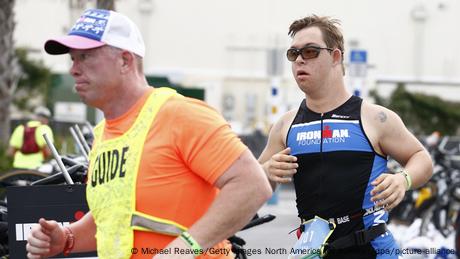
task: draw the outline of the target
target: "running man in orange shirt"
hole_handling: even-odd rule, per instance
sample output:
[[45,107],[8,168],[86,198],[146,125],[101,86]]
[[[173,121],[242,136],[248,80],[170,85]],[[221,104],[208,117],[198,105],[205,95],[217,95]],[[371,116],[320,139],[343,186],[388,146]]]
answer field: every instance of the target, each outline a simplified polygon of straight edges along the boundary
[[54,221],[40,219],[38,226],[31,231],[27,244],[28,258],[41,258],[58,254],[97,250],[99,258],[210,258],[232,258],[229,244],[224,240],[243,227],[270,196],[271,189],[261,167],[248,149],[231,130],[228,124],[218,113],[203,102],[178,95],[174,90],[167,88],[152,88],[146,82],[142,66],[145,49],[141,34],[135,24],[125,16],[116,12],[98,9],[86,10],[67,36],[49,40],[45,44],[45,50],[50,54],[60,54],[69,53],[73,62],[70,72],[75,80],[75,88],[83,102],[103,111],[105,119],[95,129],[95,139],[91,153],[87,187],[87,198],[90,210],[83,218],[67,227],[61,227]]

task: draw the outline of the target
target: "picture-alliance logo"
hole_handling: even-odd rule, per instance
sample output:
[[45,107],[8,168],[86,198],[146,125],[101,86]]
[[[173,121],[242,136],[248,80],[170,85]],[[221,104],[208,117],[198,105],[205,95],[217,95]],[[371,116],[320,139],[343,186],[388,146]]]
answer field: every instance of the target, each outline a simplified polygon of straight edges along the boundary
[[[297,133],[296,140],[299,145],[309,145],[320,144],[322,138],[323,144],[334,143],[345,143],[347,138],[349,138],[349,129],[331,129],[331,126],[324,126],[322,131],[320,130],[306,131],[302,131]],[[321,135],[322,132],[322,136]]]

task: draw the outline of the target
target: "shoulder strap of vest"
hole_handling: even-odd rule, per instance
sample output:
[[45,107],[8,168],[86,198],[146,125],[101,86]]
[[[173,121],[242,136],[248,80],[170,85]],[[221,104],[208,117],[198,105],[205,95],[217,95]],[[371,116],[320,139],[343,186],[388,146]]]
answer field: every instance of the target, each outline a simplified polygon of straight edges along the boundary
[[102,137],[103,130],[105,125],[105,119],[104,119],[98,123],[93,129],[94,139],[97,140],[95,139],[99,140],[100,137]]
[[[104,119],[103,119],[95,126],[93,130],[94,138],[95,141],[100,141],[103,135],[106,120]],[[161,87],[156,89],[155,88],[156,93],[170,95],[168,94],[173,94],[177,96],[183,96],[179,94],[178,95],[177,91],[171,88],[167,87]]]

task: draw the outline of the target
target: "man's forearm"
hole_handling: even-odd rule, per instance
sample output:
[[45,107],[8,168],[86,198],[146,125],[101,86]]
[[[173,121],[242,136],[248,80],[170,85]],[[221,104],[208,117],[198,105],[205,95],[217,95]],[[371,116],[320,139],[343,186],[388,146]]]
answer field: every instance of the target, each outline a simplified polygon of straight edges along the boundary
[[421,186],[427,182],[431,178],[433,171],[433,166],[431,158],[427,152],[423,149],[412,156],[409,160],[405,166],[405,170],[407,171],[411,178],[412,182],[412,188],[417,188]]
[[48,148],[50,147],[45,146],[43,149],[43,154],[45,158],[45,159],[49,157],[51,157],[52,153],[50,149]]
[[278,184],[274,181],[273,181],[269,178],[268,167],[268,162],[266,161],[265,163],[261,163],[261,165],[267,178],[268,179],[273,192],[276,190]]
[[253,174],[252,172],[247,175],[253,175],[250,177],[241,177],[231,180],[223,187],[205,215],[190,228],[189,232],[202,247],[204,249],[211,247],[217,243],[227,238],[244,227],[257,212],[257,211],[271,195],[271,192],[267,181],[264,175],[260,174]]
[[97,248],[95,234],[96,236],[96,226],[92,217],[91,213],[87,213],[83,218],[76,222],[71,224],[69,227],[72,231],[75,237],[75,244],[74,248],[72,252],[78,252],[95,251]]

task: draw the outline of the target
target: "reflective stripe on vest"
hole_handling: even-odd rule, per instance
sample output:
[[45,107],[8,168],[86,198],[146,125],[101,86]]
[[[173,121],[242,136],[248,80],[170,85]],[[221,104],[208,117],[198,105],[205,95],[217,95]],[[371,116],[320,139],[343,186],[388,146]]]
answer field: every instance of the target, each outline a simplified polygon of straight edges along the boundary
[[169,220],[151,216],[138,212],[134,212],[131,221],[131,225],[134,229],[144,231],[152,231],[154,232],[172,236],[179,236],[182,232],[187,230],[187,228],[175,222]]
[[[98,257],[102,259],[123,259],[131,257],[134,239],[134,229],[148,230],[150,223],[137,227],[132,227],[133,215],[135,222],[139,221],[137,215],[144,215],[136,211],[135,205],[136,197],[136,186],[137,174],[144,145],[149,130],[157,113],[163,104],[173,95],[178,95],[174,90],[167,88],[158,88],[151,93],[131,128],[121,136],[111,139],[102,141],[104,126],[104,121],[98,124],[94,130],[95,140],[90,156],[89,176],[87,186],[87,199],[89,207],[97,227],[96,235],[98,252]],[[160,233],[171,231],[160,227]],[[173,223],[173,227],[181,225]],[[173,222],[164,220],[163,222]]]

